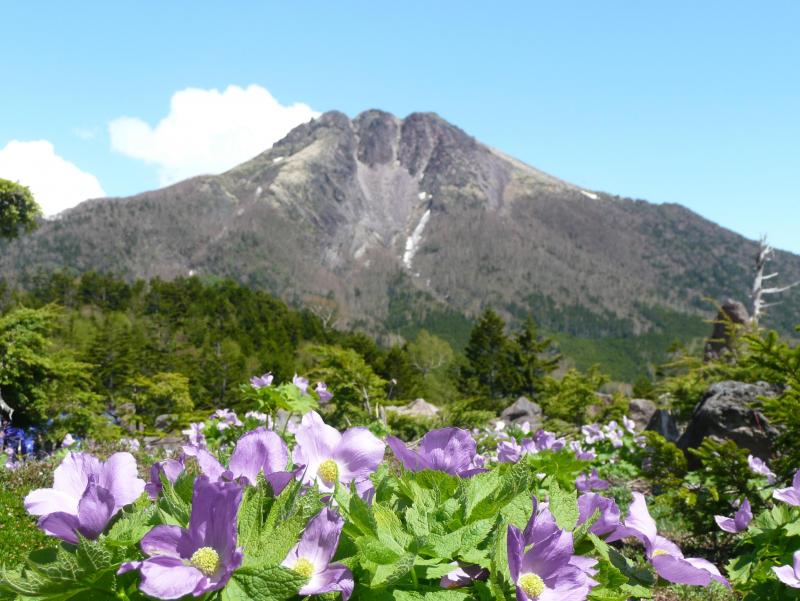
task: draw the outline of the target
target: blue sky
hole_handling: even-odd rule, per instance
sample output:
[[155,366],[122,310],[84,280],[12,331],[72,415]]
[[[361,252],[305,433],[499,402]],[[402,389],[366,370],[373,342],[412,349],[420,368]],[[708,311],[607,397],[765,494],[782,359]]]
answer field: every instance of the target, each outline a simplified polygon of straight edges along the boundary
[[[2,94],[0,117],[0,177],[35,178],[43,196],[74,186],[74,195],[89,194],[100,187],[106,195],[130,195],[221,164],[237,154],[227,146],[252,154],[269,146],[277,132],[314,113],[337,108],[352,116],[367,108],[380,108],[402,116],[414,111],[435,111],[482,141],[582,187],[658,202],[677,202],[752,239],[766,232],[776,247],[800,252],[800,41],[800,2],[530,2],[223,2],[26,2],[6,4],[0,47]],[[259,111],[270,94],[279,103],[253,117],[259,126],[250,129],[229,115]],[[180,107],[171,113],[171,100],[187,88]],[[52,147],[29,144],[46,140]]]

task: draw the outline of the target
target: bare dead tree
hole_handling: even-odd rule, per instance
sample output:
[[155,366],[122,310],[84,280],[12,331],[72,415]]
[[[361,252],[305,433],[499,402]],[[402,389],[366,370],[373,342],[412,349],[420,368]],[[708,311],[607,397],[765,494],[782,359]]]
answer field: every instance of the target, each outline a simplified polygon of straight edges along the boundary
[[777,272],[766,274],[764,273],[767,262],[773,258],[774,250],[767,242],[766,236],[762,236],[759,243],[759,250],[756,259],[756,274],[754,280],[751,296],[753,302],[752,306],[751,321],[757,327],[759,318],[764,314],[766,308],[780,304],[780,301],[766,302],[765,296],[779,294],[788,290],[800,284],[800,280],[786,286],[778,287],[764,287],[764,282],[778,276]]

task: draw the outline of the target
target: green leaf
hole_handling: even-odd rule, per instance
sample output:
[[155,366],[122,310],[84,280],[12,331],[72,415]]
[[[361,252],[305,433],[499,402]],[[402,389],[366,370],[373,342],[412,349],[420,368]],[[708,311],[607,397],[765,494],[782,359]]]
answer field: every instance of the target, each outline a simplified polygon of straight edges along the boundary
[[577,493],[574,488],[569,492],[563,491],[557,481],[554,480],[551,484],[550,489],[550,501],[549,508],[555,519],[558,526],[564,530],[571,531],[575,528],[579,515],[577,500]]
[[425,550],[435,556],[444,559],[455,559],[462,552],[473,550],[487,538],[496,522],[496,519],[485,519],[467,525],[445,535],[432,535],[425,546]]
[[250,567],[241,568],[233,573],[232,578],[223,590],[222,598],[227,601],[283,601],[294,597],[306,582],[306,578],[287,568],[277,565],[270,566]]

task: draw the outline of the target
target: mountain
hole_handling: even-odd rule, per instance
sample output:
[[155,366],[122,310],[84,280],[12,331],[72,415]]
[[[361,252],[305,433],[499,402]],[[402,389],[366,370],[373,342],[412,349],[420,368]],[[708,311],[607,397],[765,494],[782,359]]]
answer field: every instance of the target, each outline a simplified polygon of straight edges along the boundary
[[[699,319],[715,313],[708,300],[747,299],[757,245],[676,204],[657,205],[584,189],[555,178],[483,144],[433,113],[414,113],[403,119],[372,109],[352,119],[333,111],[297,128],[263,154],[221,175],[196,177],[165,188],[130,197],[90,200],[43,224],[35,233],[0,247],[0,278],[30,287],[38,272],[57,269],[110,271],[131,278],[172,278],[189,275],[227,277],[270,291],[292,303],[309,305],[345,324],[378,333],[410,333],[423,325],[461,342],[472,317],[489,304],[513,319],[531,312],[547,327],[566,336],[629,338],[656,332],[668,335],[708,328]],[[785,294],[785,304],[772,309],[772,324],[787,332],[800,318],[800,294]],[[773,265],[784,281],[800,279],[800,257],[778,251]]]

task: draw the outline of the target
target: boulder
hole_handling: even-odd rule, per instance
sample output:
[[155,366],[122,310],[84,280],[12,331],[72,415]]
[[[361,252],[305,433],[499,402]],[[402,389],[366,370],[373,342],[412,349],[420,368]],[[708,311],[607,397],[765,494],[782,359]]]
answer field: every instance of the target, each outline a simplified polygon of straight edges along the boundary
[[657,409],[656,405],[652,400],[640,398],[630,399],[628,411],[628,416],[636,425],[636,430],[639,431],[646,429]]
[[539,429],[542,425],[543,419],[542,409],[537,403],[530,401],[527,397],[521,396],[511,405],[502,411],[500,416],[500,420],[506,423],[512,423],[517,425],[521,425],[526,422],[529,423],[532,431]]
[[710,386],[694,410],[691,420],[677,444],[682,449],[697,448],[705,437],[712,436],[722,439],[727,438],[732,440],[738,445],[749,450],[758,457],[768,457],[771,452],[772,443],[778,433],[776,429],[770,426],[761,412],[753,406],[759,396],[773,396],[777,393],[770,385],[762,382],[751,384],[733,381],[722,381]]
[[661,409],[656,409],[646,427],[646,430],[658,432],[662,437],[671,442],[676,442],[681,436],[678,422],[674,415],[669,410]]
[[166,431],[172,430],[178,421],[178,416],[174,414],[163,414],[157,416],[154,421],[154,427],[159,430]]
[[731,336],[730,325],[742,325],[746,324],[750,321],[750,317],[746,308],[741,302],[730,299],[728,299],[721,307],[714,321],[714,325],[711,336],[706,342],[704,352],[705,361],[710,361],[718,358],[722,356],[731,349]]
[[409,404],[404,406],[389,406],[385,407],[385,410],[401,415],[420,418],[429,418],[436,417],[440,410],[438,407],[427,402],[423,398],[419,398]]

